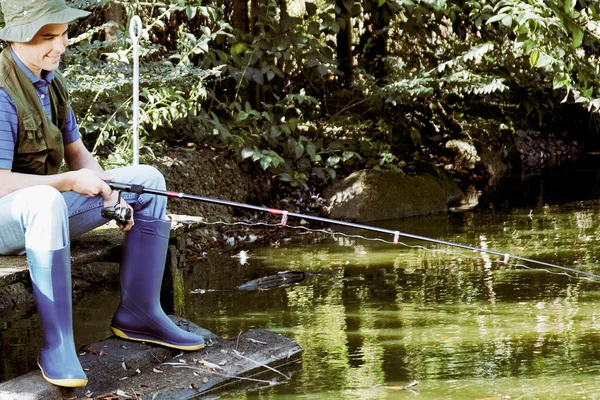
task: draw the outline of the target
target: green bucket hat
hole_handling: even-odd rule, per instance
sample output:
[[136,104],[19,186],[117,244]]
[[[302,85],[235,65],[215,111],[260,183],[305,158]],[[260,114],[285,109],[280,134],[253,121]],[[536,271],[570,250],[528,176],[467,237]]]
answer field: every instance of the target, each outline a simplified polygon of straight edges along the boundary
[[6,26],[0,30],[0,39],[9,42],[25,43],[31,41],[37,32],[44,26],[50,24],[67,24],[79,18],[89,16],[89,12],[70,7],[66,4],[65,0],[2,0],[1,3]]

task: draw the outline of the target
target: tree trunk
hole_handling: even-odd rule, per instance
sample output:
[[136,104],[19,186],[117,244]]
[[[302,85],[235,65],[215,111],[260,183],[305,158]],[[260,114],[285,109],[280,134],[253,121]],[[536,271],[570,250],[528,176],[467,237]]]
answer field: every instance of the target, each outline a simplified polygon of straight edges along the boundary
[[117,34],[118,26],[125,24],[124,17],[124,12],[123,8],[119,5],[111,1],[105,8],[103,14],[104,22],[115,22],[111,24],[107,24],[104,30],[105,40],[109,46],[109,50],[112,45],[117,39]]
[[234,28],[246,33],[249,31],[248,4],[247,0],[233,0],[233,10],[232,25]]
[[352,40],[352,21],[351,14],[354,3],[354,1],[336,0],[336,7],[339,11],[336,16],[338,21],[340,21],[340,29],[337,35],[337,59],[339,64],[339,68],[343,75],[340,78],[340,84],[347,84],[352,81],[353,67]]
[[377,1],[370,1],[370,12],[365,6],[365,18],[364,25],[365,31],[361,37],[359,45],[357,47],[357,54],[361,54],[360,61],[360,65],[377,79],[383,79],[386,75],[384,60],[387,55],[388,21],[386,17],[387,8],[387,3],[379,7]]

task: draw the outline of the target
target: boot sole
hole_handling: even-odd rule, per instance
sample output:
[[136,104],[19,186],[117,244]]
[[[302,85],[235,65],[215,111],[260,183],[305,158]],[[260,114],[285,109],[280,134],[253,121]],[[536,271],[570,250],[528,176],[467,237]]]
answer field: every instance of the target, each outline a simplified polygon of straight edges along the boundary
[[41,371],[43,378],[50,383],[57,386],[73,388],[86,386],[88,382],[88,379],[75,378],[59,379],[50,378],[46,376],[39,362],[38,365]]
[[154,340],[137,338],[129,336],[126,333],[119,329],[111,326],[110,328],[115,335],[120,338],[135,341],[151,343],[167,347],[176,349],[189,351],[198,350],[204,348],[205,344],[193,345],[186,346],[184,345],[177,345],[165,342]]

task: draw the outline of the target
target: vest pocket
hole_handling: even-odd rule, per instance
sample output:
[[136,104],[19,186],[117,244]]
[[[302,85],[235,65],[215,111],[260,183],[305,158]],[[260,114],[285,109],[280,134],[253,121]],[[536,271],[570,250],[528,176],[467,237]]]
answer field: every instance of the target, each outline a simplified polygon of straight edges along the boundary
[[23,116],[23,130],[19,134],[18,142],[13,164],[13,171],[37,174],[46,174],[46,164],[49,153],[48,146],[44,137],[42,121],[38,112]]
[[36,112],[23,117],[23,132],[20,138],[18,146],[18,154],[30,154],[43,152],[47,150],[47,146],[43,132],[42,121],[38,113]]

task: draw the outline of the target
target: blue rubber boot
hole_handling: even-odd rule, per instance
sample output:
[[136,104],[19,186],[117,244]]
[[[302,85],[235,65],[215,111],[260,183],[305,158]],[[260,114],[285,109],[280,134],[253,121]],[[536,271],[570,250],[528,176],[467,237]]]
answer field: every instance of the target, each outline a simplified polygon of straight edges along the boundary
[[38,364],[45,379],[49,382],[58,386],[69,387],[81,387],[87,385],[88,379],[79,362],[75,348],[72,324],[72,310],[70,246],[56,250],[41,251],[29,249],[26,250],[29,268],[37,309],[44,335],[45,342],[41,349]]
[[167,221],[144,216],[136,219],[133,228],[125,234],[122,250],[120,269],[121,297],[120,304],[112,320],[111,329],[116,336],[125,339],[148,342],[182,350],[197,350],[204,347],[204,339],[200,336],[186,331],[178,327],[165,313],[160,304],[160,294],[165,267],[171,223]]

